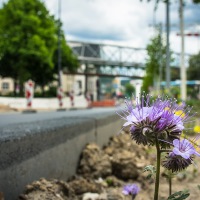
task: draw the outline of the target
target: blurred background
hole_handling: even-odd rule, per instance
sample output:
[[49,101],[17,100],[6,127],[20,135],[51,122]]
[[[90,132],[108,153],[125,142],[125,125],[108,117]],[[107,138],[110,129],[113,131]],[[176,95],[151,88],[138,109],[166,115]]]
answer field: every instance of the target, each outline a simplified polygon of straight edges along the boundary
[[200,5],[198,0],[173,0],[169,1],[155,0],[148,1],[134,0],[112,0],[106,1],[98,0],[0,0],[0,97],[28,97],[27,90],[31,88],[30,94],[36,98],[72,98],[81,97],[90,102],[97,102],[107,100],[113,100],[118,103],[125,97],[138,96],[142,90],[153,95],[164,94],[195,104],[199,102],[200,94]]

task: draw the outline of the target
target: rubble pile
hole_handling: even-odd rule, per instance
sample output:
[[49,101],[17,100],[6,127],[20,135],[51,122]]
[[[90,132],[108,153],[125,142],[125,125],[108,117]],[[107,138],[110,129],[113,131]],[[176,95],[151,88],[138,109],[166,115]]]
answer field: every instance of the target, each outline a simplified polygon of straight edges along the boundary
[[[129,182],[132,183],[137,183],[141,188],[146,189],[148,188],[148,184],[146,184],[145,175],[143,172],[143,168],[149,164],[149,153],[147,148],[138,145],[129,138],[131,137],[125,133],[112,137],[107,145],[102,148],[100,148],[97,144],[93,143],[88,144],[83,150],[80,156],[80,161],[77,170],[77,174],[66,181],[56,180],[47,180],[43,178],[26,186],[24,193],[19,196],[19,200],[45,200],[49,199],[54,200],[124,200],[125,197],[122,193],[122,187]],[[140,199],[146,200],[145,197]]]

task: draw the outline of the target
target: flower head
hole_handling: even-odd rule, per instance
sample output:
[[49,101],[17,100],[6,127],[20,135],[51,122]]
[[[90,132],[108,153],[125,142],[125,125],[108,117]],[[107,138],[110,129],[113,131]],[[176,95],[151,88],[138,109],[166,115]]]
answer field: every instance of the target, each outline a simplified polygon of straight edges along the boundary
[[134,199],[140,190],[140,188],[135,184],[127,184],[129,185],[125,185],[123,188],[122,194],[123,193],[125,195],[131,195],[132,197],[132,199]]
[[189,141],[189,140],[184,138],[183,140],[179,140],[177,139],[173,140],[173,145],[174,147],[171,153],[170,152],[166,158],[167,159],[163,162],[163,166],[169,170],[172,170],[172,172],[176,171],[180,171],[188,167],[192,162],[194,155],[196,155],[200,157],[200,155],[196,150],[195,146],[199,146],[196,143],[196,139]]
[[195,155],[200,156],[200,155],[196,150],[192,143],[188,140],[186,139],[180,140],[176,139],[173,141],[173,145],[174,147],[172,153],[173,151],[174,155],[178,155],[185,159],[189,159],[192,155]]
[[149,145],[155,145],[155,138],[159,139],[162,148],[170,147],[168,146],[170,145],[161,141],[163,140],[171,142],[175,139],[179,139],[182,132],[184,128],[184,123],[188,118],[191,109],[185,108],[185,104],[181,105],[181,106],[177,104],[175,99],[164,98],[162,97],[158,97],[154,100],[148,95],[140,97],[142,98],[134,100],[137,104],[133,105],[131,100],[126,100],[125,102],[127,107],[120,116],[127,121],[122,125],[125,127],[130,126],[130,131],[132,139],[136,141],[138,144]]
[[190,157],[190,159],[184,159],[183,157],[173,154],[175,153],[171,153],[167,155],[165,160],[163,161],[162,165],[167,169],[172,171],[172,173],[175,172],[181,171],[185,169],[190,165],[192,164],[193,158],[194,157]]

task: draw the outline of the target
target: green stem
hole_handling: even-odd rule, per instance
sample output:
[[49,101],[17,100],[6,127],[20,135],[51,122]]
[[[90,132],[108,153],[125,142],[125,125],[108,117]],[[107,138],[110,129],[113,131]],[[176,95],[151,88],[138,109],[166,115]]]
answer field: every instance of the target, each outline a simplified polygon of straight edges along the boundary
[[169,197],[172,193],[172,178],[173,177],[169,176]]
[[156,168],[156,176],[155,187],[154,196],[154,200],[158,200],[159,187],[160,175],[160,171],[161,157],[161,153],[159,143],[157,137],[156,140],[156,145],[157,155],[157,159],[156,163],[157,161]]

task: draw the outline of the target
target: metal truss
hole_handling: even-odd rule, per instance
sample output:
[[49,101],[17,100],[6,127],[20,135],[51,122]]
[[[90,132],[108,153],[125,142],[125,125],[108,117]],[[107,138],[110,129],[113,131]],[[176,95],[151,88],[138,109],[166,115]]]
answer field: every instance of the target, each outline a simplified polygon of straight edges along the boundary
[[144,57],[146,57],[146,50],[144,49],[128,47],[123,46],[106,44],[100,43],[92,43],[77,41],[68,41],[68,44],[72,49],[74,53],[78,57],[79,61],[85,63],[103,65],[109,66],[140,67],[144,68]]
[[[145,64],[147,57],[147,53],[146,49],[142,48],[136,48],[125,46],[107,44],[101,43],[97,43],[78,41],[68,41],[68,45],[72,48],[73,52],[77,57],[80,63],[88,65],[92,65],[96,68],[88,68],[84,71],[79,71],[79,73],[85,73],[89,75],[95,74],[99,75],[116,76],[122,76],[138,78],[143,78],[145,74]],[[174,58],[170,66],[176,67],[180,67],[180,54],[174,53],[172,57]],[[188,66],[188,62],[190,55],[185,54],[185,58],[186,62],[185,65]]]

